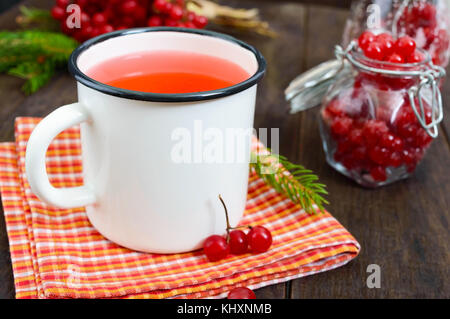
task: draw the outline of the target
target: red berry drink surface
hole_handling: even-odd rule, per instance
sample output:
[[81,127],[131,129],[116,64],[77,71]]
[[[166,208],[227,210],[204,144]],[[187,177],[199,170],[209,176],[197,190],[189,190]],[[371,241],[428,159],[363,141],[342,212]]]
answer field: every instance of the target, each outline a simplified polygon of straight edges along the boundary
[[239,287],[231,290],[228,295],[227,299],[256,299],[255,293],[250,289],[246,287]]
[[230,249],[228,244],[226,240],[223,236],[215,235],[213,235],[208,237],[205,241],[203,245],[204,252],[208,259],[208,260],[213,262],[216,261],[223,259],[229,254]]
[[230,251],[232,254],[239,255],[248,252],[248,243],[247,236],[243,231],[239,230],[234,230],[229,233],[229,241]]
[[267,228],[260,226],[254,226],[256,227],[252,227],[247,236],[250,250],[254,253],[259,253],[266,252],[270,247],[272,243],[272,237],[270,232]]

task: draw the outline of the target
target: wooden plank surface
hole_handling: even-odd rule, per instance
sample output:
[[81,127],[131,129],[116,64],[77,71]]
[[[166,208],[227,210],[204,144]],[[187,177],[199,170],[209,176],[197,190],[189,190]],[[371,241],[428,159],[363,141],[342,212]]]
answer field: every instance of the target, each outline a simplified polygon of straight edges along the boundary
[[[267,60],[267,72],[265,77],[258,89],[254,128],[267,128],[269,132],[271,128],[279,128],[280,140],[291,141],[288,143],[280,143],[281,153],[286,154],[294,154],[297,141],[299,137],[297,127],[300,114],[293,116],[287,116],[287,108],[284,98],[283,91],[292,78],[303,71],[303,64],[305,50],[302,44],[305,40],[305,6],[297,3],[282,3],[265,1],[257,5],[264,20],[270,21],[272,28],[280,35],[274,39],[269,39],[253,35],[231,34],[258,48]],[[278,284],[257,290],[257,298],[285,298],[286,288],[284,284]],[[223,2],[230,6],[250,8],[256,6],[254,1],[228,1]],[[288,51],[286,47],[286,43],[290,43]]]
[[[358,258],[342,268],[293,281],[289,284],[280,284],[256,290],[257,298],[299,298],[430,297],[450,297],[449,270],[450,259],[449,210],[450,177],[448,171],[450,160],[450,149],[446,133],[450,131],[450,116],[445,119],[439,139],[433,143],[424,161],[412,178],[377,190],[367,190],[361,188],[329,167],[325,161],[318,132],[317,109],[293,115],[288,115],[288,107],[283,96],[283,91],[291,79],[308,68],[331,57],[333,46],[340,41],[342,31],[348,12],[342,9],[291,2],[243,0],[225,0],[228,5],[260,8],[261,14],[280,35],[274,40],[252,35],[232,34],[262,50],[268,62],[268,72],[259,89],[255,119],[255,128],[280,128],[280,152],[294,162],[301,163],[317,172],[329,188],[331,204],[328,209],[361,242],[362,250]],[[32,96],[26,98],[19,90],[22,81],[0,74],[0,141],[13,141],[13,119],[18,116],[44,116],[57,107],[76,100],[75,81],[63,71],[48,85]],[[0,298],[14,298],[14,289],[4,219],[0,217]],[[380,289],[368,289],[365,284],[367,275],[366,269],[369,264],[381,265],[382,284]],[[4,12],[0,17],[0,29],[13,29],[17,8]],[[450,98],[450,80],[446,81],[443,91],[447,111]],[[25,2],[48,6],[52,4],[51,0]]]

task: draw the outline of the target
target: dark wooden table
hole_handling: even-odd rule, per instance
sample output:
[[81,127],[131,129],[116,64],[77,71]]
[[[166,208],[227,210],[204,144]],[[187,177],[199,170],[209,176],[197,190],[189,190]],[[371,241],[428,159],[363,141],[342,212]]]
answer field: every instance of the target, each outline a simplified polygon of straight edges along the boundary
[[[279,34],[278,39],[269,39],[256,36],[239,34],[235,35],[260,49],[268,61],[268,71],[258,93],[255,127],[280,128],[280,152],[291,160],[314,170],[328,186],[331,213],[355,236],[362,246],[361,254],[346,266],[330,271],[257,290],[257,298],[450,298],[450,237],[449,233],[450,211],[450,78],[446,83],[443,92],[447,117],[441,126],[439,137],[431,146],[422,164],[410,179],[380,189],[370,190],[361,188],[329,167],[325,161],[318,132],[317,109],[293,115],[288,115],[288,106],[283,97],[283,90],[296,75],[319,63],[332,57],[333,46],[339,42],[348,11],[345,7],[349,1],[323,1],[329,5],[317,5],[322,1],[288,2],[274,1],[226,0],[229,5],[260,8],[261,14]],[[44,116],[59,106],[76,101],[75,82],[68,73],[63,72],[54,78],[51,83],[32,96],[27,97],[20,92],[21,80],[0,74],[0,142],[13,140],[13,123],[16,116]],[[4,219],[0,217],[0,298],[14,298],[13,278]],[[366,286],[367,268],[371,264],[378,264],[381,268],[381,288],[370,289]],[[14,7],[0,16],[0,29],[14,29],[18,8]],[[26,2],[48,8],[52,0]],[[340,8],[328,6],[333,3],[340,3]]]

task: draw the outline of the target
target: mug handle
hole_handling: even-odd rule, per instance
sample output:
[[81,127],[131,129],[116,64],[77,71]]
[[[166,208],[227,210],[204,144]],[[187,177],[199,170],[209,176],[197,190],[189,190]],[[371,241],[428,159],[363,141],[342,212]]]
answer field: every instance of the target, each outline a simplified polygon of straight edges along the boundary
[[85,109],[78,103],[74,103],[68,105],[62,106],[51,113],[46,117],[36,126],[31,135],[27,144],[25,163],[26,175],[31,189],[36,196],[44,202],[51,205],[63,208],[73,208],[93,204],[96,200],[93,189],[87,185],[68,188],[56,188],[51,185],[46,170],[46,152],[52,140],[61,132],[77,124],[88,121],[89,117]]

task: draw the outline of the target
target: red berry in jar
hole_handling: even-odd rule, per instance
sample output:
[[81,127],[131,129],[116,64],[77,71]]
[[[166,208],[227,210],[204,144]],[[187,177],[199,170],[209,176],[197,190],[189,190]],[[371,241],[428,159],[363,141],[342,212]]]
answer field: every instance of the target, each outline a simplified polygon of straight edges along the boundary
[[376,37],[375,36],[372,32],[368,31],[364,31],[359,37],[358,42],[359,46],[363,51],[367,48],[370,43],[374,42]]
[[385,122],[377,120],[369,120],[364,123],[362,130],[363,130],[362,133],[368,146],[372,146],[376,145],[379,141],[382,135],[388,132],[389,130]]
[[443,35],[445,39],[450,39],[450,12],[448,6],[444,4],[442,0],[430,1],[432,0],[424,0],[420,1],[410,1],[405,8],[403,12],[398,19],[397,28],[399,34],[404,34],[415,40],[417,47],[423,49],[429,53],[434,64],[446,67],[449,61],[450,53],[450,42],[441,40],[439,34]]
[[396,152],[392,152],[389,157],[388,164],[389,166],[397,168],[398,167],[402,164],[402,159],[400,153]]
[[386,164],[389,157],[389,153],[387,148],[382,147],[378,146],[374,146],[376,147],[370,148],[369,152],[369,156],[371,160],[375,163],[380,165],[384,165]]
[[409,56],[406,61],[409,63],[419,63],[425,60],[425,58],[424,54],[423,54],[417,50],[415,50],[414,53]]
[[364,137],[362,131],[363,130],[359,128],[355,128],[351,130],[348,135],[349,141],[354,145],[362,145],[364,142]]
[[377,181],[382,182],[386,180],[387,178],[387,176],[385,168],[381,166],[376,166],[370,170],[370,174],[376,182]]
[[[411,105],[409,90],[412,86],[420,84],[420,72],[429,67],[427,62],[428,58],[421,50],[417,49],[414,40],[406,36],[396,39],[386,32],[376,35],[365,31],[358,39],[359,48],[349,48],[350,55],[361,49],[364,54],[354,54],[352,58],[361,63],[346,59],[352,66],[354,72],[339,72],[336,77],[336,82],[330,89],[321,110],[321,122],[320,131],[328,163],[340,172],[365,186],[374,187],[387,184],[409,176],[419,164],[432,140],[432,138],[422,126],[421,121],[430,124],[436,119],[436,115],[432,116],[431,107],[425,98],[421,96],[424,111],[416,114]],[[417,110],[419,104],[419,97],[415,97],[414,102]],[[414,74],[407,73],[403,70],[414,70]],[[396,70],[396,75],[384,70]],[[412,65],[401,65],[407,63],[416,63]],[[379,64],[371,60],[380,60]],[[418,120],[419,115],[422,119]]]
[[380,43],[384,57],[389,56],[393,53],[395,42],[393,37],[388,33],[382,33],[376,36],[376,42]]
[[353,121],[351,118],[347,117],[337,117],[333,122],[331,128],[332,134],[336,136],[341,136],[345,135],[349,132],[352,125]]
[[381,43],[377,42],[373,42],[369,44],[364,51],[364,53],[368,58],[381,61],[384,57],[383,45]]
[[395,52],[405,58],[407,58],[412,54],[413,54],[416,48],[416,44],[414,40],[411,37],[407,36],[403,36],[398,39],[395,43]]
[[389,55],[388,58],[385,60],[391,63],[404,63],[405,61],[405,59],[400,55],[396,53]]

